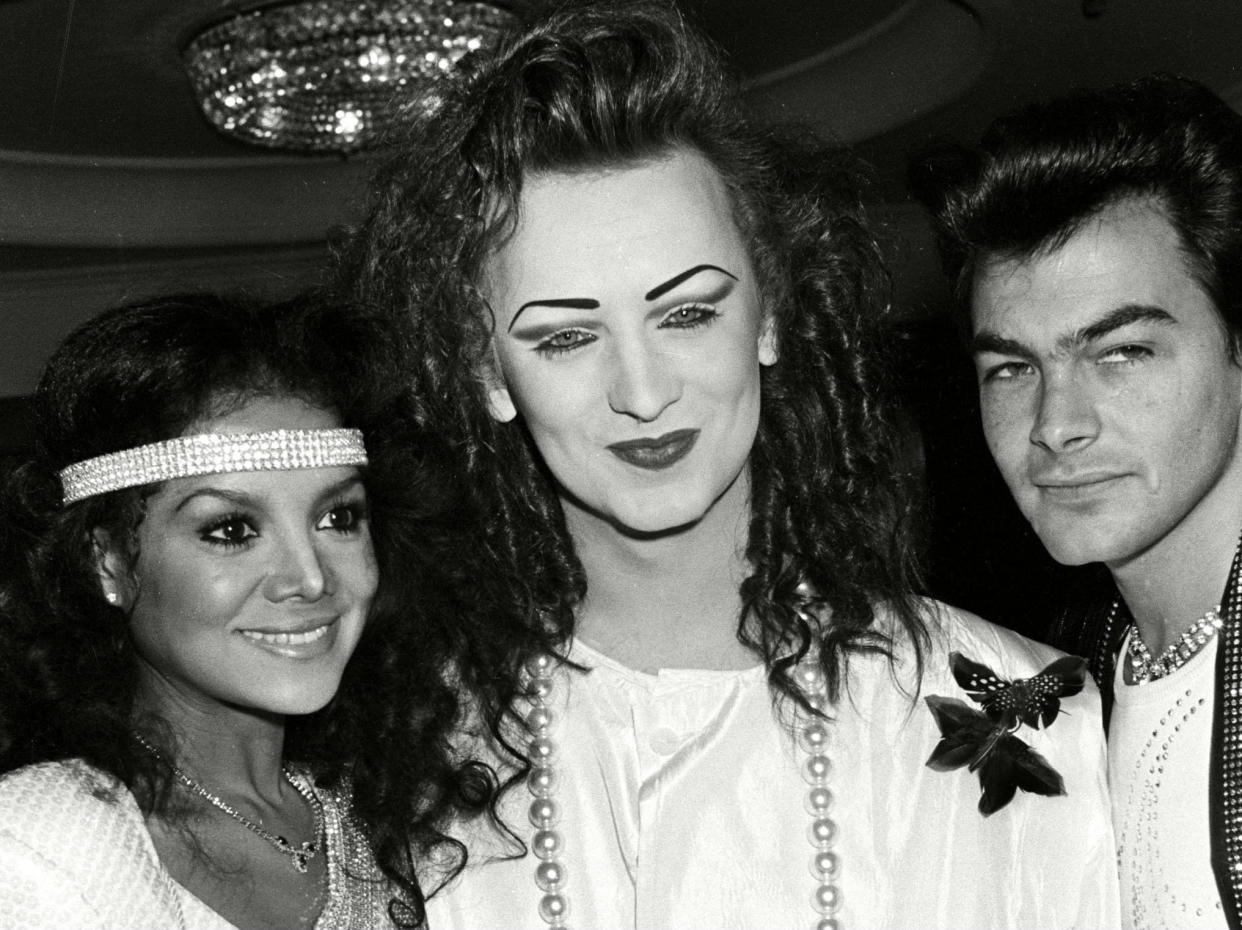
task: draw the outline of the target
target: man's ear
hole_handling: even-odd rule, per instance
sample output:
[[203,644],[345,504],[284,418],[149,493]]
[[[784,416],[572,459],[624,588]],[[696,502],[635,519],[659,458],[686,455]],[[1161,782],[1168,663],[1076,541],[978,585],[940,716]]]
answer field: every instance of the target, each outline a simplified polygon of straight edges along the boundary
[[758,340],[758,361],[763,366],[770,366],[775,364],[779,357],[775,318],[773,314],[767,313],[763,319]]
[[99,583],[102,595],[108,604],[126,609],[132,601],[133,589],[128,555],[111,537],[107,531],[97,527],[91,533],[92,550],[96,575]]

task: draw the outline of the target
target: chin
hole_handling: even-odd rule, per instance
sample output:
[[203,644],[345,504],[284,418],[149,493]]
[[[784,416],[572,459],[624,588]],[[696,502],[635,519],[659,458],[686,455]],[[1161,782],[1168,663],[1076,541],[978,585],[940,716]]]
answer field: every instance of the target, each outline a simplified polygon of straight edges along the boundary
[[269,713],[291,716],[300,716],[314,713],[324,708],[333,698],[339,689],[340,678],[321,684],[310,684],[305,681],[301,681],[286,688],[269,692],[261,701],[256,701],[254,705]]
[[1032,521],[1033,528],[1051,557],[1060,564],[1068,566],[1079,566],[1098,562],[1110,563],[1124,558],[1132,551],[1123,534],[1105,527],[1095,527],[1084,521],[1067,525],[1062,520],[1043,523]]
[[662,494],[649,500],[628,501],[627,506],[616,509],[609,519],[613,524],[628,535],[645,536],[671,534],[696,523],[703,518],[710,508],[710,502],[691,499],[685,494]]

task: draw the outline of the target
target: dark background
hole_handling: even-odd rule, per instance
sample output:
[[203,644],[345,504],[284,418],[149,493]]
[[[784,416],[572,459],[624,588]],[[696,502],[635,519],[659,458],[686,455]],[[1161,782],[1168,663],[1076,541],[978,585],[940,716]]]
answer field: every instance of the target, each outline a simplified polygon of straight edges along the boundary
[[[747,78],[751,103],[771,119],[803,121],[853,147],[874,170],[867,196],[891,260],[899,320],[891,334],[896,388],[904,395],[926,468],[930,585],[936,595],[1037,637],[1066,590],[1080,575],[1052,564],[1013,506],[987,454],[977,427],[973,375],[949,319],[949,295],[936,263],[925,222],[902,188],[907,157],[935,140],[973,141],[992,117],[1023,103],[1080,86],[1101,86],[1158,69],[1183,73],[1202,81],[1242,110],[1242,0],[682,0],[682,7],[727,49]],[[365,156],[303,156],[254,148],[218,135],[198,112],[179,52],[201,25],[245,4],[219,0],[0,0],[0,464],[21,455],[31,440],[25,400],[50,349],[77,323],[112,304],[161,292],[213,288],[281,296],[317,280],[332,229],[357,218],[370,162]],[[538,0],[515,0],[509,7],[524,10]]]

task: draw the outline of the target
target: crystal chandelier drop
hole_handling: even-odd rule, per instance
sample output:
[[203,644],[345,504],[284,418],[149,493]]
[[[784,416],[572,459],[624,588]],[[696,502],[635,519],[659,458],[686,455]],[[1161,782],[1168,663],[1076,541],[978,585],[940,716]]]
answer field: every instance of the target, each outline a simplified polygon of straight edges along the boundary
[[254,7],[206,27],[190,41],[182,55],[198,101],[208,120],[222,133],[250,144],[305,152],[356,152],[376,145],[382,138],[398,103],[420,96],[465,53],[488,45],[517,20],[512,12],[489,3],[448,0],[305,0]]

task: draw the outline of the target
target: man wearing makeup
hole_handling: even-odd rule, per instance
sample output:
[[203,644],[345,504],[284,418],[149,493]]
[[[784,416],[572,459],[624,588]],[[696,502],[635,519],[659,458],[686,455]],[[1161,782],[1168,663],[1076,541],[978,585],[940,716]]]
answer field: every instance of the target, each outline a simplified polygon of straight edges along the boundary
[[1079,605],[1056,626],[1057,644],[1088,657],[1105,698],[1111,788],[1126,927],[1238,927],[1242,893],[1242,611],[1238,549],[1242,501],[1242,118],[1200,84],[1168,76],[1153,76],[1107,90],[1081,93],[1017,112],[994,122],[975,151],[937,154],[911,168],[911,186],[931,211],[943,257],[968,319],[986,441],[1018,505],[1052,555],[1064,564],[1104,563],[1115,582],[1115,596],[1100,605]]

